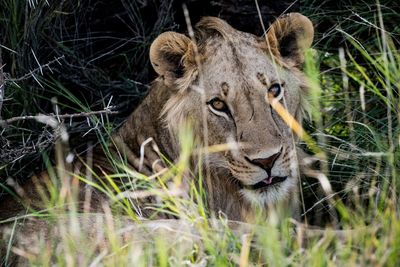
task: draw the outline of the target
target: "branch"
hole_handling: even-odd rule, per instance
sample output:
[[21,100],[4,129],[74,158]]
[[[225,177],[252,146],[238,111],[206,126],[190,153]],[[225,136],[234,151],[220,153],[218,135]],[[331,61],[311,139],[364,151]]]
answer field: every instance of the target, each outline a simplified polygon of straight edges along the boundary
[[3,68],[1,50],[0,48],[0,119],[1,117],[2,104],[4,100],[5,83],[3,73]]
[[45,116],[53,118],[64,119],[69,119],[81,117],[88,117],[94,115],[101,115],[105,114],[110,115],[118,114],[120,112],[118,111],[105,110],[101,110],[99,111],[83,112],[79,113],[67,114],[58,115],[51,113],[52,114],[43,115],[45,114],[32,115],[24,116],[14,117],[4,120],[0,120],[0,126],[2,126],[23,120],[37,120],[42,118]]
[[[34,73],[41,71],[39,72],[42,72],[43,68],[47,68],[52,72],[50,65],[56,62],[60,65],[61,65],[60,61],[62,58],[63,60],[65,56],[63,54],[62,56],[55,58],[47,63],[43,65],[39,65],[39,67],[33,70],[32,70],[21,77],[17,78],[7,78],[6,76],[5,82],[16,82],[25,80],[31,77],[33,77],[35,80]],[[0,73],[1,80],[3,77],[2,73]],[[1,67],[1,63],[0,65]]]

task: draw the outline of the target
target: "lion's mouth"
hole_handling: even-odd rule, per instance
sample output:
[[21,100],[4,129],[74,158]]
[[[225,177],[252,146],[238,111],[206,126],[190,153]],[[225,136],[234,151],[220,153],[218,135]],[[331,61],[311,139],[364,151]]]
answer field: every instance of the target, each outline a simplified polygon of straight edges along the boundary
[[282,182],[286,180],[287,178],[287,176],[281,177],[276,176],[274,177],[269,177],[255,184],[251,185],[243,185],[242,183],[243,188],[250,190],[253,190],[264,189],[271,186]]

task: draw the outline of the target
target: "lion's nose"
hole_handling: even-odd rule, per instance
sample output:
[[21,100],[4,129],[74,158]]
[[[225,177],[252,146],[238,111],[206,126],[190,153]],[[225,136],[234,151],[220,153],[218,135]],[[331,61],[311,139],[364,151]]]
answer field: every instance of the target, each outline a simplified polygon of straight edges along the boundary
[[280,155],[282,151],[282,149],[277,153],[272,155],[267,158],[259,158],[251,160],[248,157],[247,160],[249,161],[253,164],[258,166],[263,169],[267,172],[270,177],[271,175],[271,171],[276,161]]

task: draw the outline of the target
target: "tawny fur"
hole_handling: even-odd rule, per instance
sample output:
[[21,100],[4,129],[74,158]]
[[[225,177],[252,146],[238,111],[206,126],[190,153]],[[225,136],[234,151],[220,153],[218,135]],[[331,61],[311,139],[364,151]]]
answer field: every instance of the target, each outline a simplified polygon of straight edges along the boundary
[[[185,35],[173,32],[163,33],[155,40],[150,49],[150,60],[159,76],[153,83],[149,94],[139,106],[129,117],[124,125],[114,134],[110,144],[110,150],[126,159],[131,168],[139,171],[140,160],[140,145],[149,138],[153,138],[161,153],[172,161],[179,159],[179,145],[178,134],[181,127],[187,122],[191,121],[197,139],[201,145],[213,145],[234,142],[245,145],[238,148],[205,156],[203,163],[208,161],[211,175],[205,184],[209,203],[215,213],[222,212],[231,220],[253,221],[257,209],[267,214],[271,207],[282,203],[295,211],[298,205],[299,174],[295,144],[296,139],[290,129],[271,108],[265,100],[265,96],[272,85],[278,83],[282,85],[283,94],[280,100],[287,109],[298,121],[302,120],[306,90],[304,78],[300,68],[304,60],[304,50],[310,47],[313,37],[313,25],[307,18],[297,13],[292,13],[277,20],[263,38],[237,31],[221,19],[209,17],[204,19],[197,25],[196,37],[194,41]],[[272,168],[272,176],[288,176],[285,181],[261,192],[244,189],[239,184],[248,185],[255,184],[266,178],[266,171],[245,159],[267,158],[278,151],[282,152]],[[150,175],[154,169],[154,163],[158,158],[158,152],[146,145],[144,165],[140,171]],[[0,213],[2,218],[14,215],[23,208],[10,198],[0,205]],[[40,201],[33,178],[23,186],[27,205]],[[94,169],[101,174],[108,171],[106,158],[99,147],[94,152]],[[215,97],[220,98],[229,107],[229,112],[217,112],[207,103]],[[104,200],[101,194],[94,193],[92,207],[98,205]],[[45,183],[49,176],[44,174],[39,177],[38,183]],[[74,167],[85,173],[83,165],[76,161]],[[79,194],[83,196],[83,185]]]

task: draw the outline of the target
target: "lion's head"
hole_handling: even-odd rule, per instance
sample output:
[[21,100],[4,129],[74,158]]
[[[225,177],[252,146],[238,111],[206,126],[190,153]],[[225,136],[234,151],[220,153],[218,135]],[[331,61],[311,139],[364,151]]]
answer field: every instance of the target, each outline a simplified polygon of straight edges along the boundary
[[282,103],[297,120],[301,122],[302,103],[305,87],[302,73],[299,69],[304,60],[304,51],[311,46],[313,38],[313,26],[309,19],[297,13],[293,13],[282,17],[272,24],[265,36],[259,37],[236,30],[219,18],[203,18],[196,26],[195,35],[191,38],[175,32],[167,32],[160,35],[153,43],[150,50],[151,63],[160,77],[158,81],[173,92],[163,109],[163,117],[173,136],[177,136],[179,128],[185,121],[191,120],[201,140],[211,145],[237,142],[239,146],[228,151],[212,154],[208,156],[210,166],[220,179],[225,179],[227,186],[236,186],[240,195],[249,202],[263,205],[273,204],[282,199],[288,199],[289,195],[297,191],[298,172],[294,137],[290,129],[265,99],[265,95],[269,93]]

